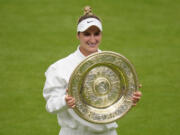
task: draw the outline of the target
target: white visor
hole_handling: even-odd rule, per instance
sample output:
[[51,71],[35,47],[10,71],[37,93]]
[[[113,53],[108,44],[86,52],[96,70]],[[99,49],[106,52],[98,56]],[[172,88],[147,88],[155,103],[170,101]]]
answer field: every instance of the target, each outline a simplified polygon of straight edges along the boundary
[[94,26],[98,27],[100,30],[101,32],[102,30],[102,25],[100,21],[98,19],[94,18],[88,18],[84,20],[79,23],[77,27],[77,32],[83,32],[89,28],[89,27]]

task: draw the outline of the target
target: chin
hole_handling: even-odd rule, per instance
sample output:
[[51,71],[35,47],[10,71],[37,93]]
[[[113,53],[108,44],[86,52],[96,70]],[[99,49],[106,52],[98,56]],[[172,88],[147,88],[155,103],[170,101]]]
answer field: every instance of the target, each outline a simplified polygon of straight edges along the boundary
[[97,51],[98,49],[98,45],[94,46],[88,46],[88,49],[93,51]]
[[98,50],[98,48],[92,48],[94,49],[89,49],[89,51],[91,54],[97,52]]

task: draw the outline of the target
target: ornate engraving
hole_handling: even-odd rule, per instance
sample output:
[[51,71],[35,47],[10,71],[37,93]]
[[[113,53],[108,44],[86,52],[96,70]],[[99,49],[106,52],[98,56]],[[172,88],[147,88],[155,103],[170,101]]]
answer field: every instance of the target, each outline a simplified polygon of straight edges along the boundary
[[106,52],[95,53],[87,57],[84,61],[79,64],[72,74],[69,83],[68,89],[69,89],[68,93],[74,97],[76,101],[76,106],[74,110],[80,117],[90,122],[97,123],[109,123],[114,121],[120,118],[127,113],[130,108],[131,108],[132,102],[131,100],[133,92],[138,89],[138,81],[136,73],[132,65],[125,57],[120,54],[112,52]]

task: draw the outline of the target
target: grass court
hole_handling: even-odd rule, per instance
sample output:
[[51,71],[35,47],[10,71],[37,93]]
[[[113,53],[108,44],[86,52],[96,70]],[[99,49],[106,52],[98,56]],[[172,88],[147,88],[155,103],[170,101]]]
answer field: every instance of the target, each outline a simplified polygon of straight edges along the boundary
[[118,121],[118,135],[180,135],[180,129],[180,58],[180,0],[98,0],[6,0],[0,0],[0,135],[58,135],[59,131],[56,115],[49,114],[45,109],[45,101],[42,96],[42,91],[45,79],[44,74],[49,65],[73,52],[77,48],[78,42],[76,38],[76,32],[77,20],[83,13],[83,7],[89,4],[92,8],[93,12],[103,20],[103,39],[99,49],[104,50],[111,50],[125,55],[134,65],[138,74],[139,80],[143,85],[142,90],[143,96],[137,107],[133,108],[127,115]]

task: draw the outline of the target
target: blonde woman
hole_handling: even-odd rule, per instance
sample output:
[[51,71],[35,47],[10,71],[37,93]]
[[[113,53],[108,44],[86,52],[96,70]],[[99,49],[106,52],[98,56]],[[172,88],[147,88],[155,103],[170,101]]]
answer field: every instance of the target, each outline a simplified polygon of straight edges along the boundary
[[[84,15],[80,17],[77,27],[77,38],[79,41],[79,45],[76,51],[64,58],[59,60],[53,64],[49,67],[45,74],[46,76],[46,80],[45,85],[43,91],[43,95],[47,102],[46,104],[46,108],[48,112],[57,114],[58,122],[61,128],[59,135],[117,135],[116,129],[118,126],[115,122],[108,124],[95,124],[88,122],[84,123],[76,119],[70,115],[68,109],[71,109],[75,107],[75,99],[67,94],[67,87],[71,74],[78,64],[82,61],[89,55],[96,52],[100,52],[99,47],[102,37],[102,24],[100,18],[93,14],[92,13],[91,9],[88,5],[84,10]],[[135,106],[138,101],[142,95],[140,91],[135,92],[132,100]]]

